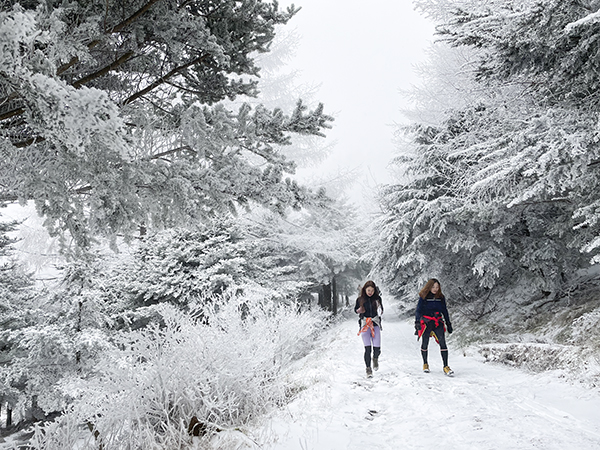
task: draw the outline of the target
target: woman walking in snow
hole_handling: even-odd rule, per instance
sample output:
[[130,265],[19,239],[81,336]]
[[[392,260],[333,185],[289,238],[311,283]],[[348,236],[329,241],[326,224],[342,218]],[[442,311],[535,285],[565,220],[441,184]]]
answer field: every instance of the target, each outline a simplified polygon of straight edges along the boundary
[[372,377],[371,358],[371,349],[373,349],[373,370],[379,370],[378,359],[380,354],[381,340],[380,332],[381,330],[381,315],[383,312],[383,306],[379,291],[374,282],[369,280],[364,285],[361,290],[360,295],[357,299],[354,310],[359,316],[360,329],[358,334],[361,335],[365,349],[364,354],[364,359],[366,366],[366,372],[368,377]]
[[421,352],[423,360],[423,371],[429,374],[428,355],[429,336],[433,336],[440,346],[444,373],[449,376],[454,375],[448,364],[448,351],[445,339],[445,331],[447,328],[448,333],[452,333],[453,329],[450,321],[445,298],[442,292],[440,283],[437,279],[431,278],[419,292],[419,299],[416,310],[415,317],[415,324],[417,339],[422,338],[421,348]]

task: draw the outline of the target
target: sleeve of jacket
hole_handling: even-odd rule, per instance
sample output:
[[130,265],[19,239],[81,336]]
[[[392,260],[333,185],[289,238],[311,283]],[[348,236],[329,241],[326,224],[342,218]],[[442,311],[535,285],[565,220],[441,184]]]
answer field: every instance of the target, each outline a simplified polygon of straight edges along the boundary
[[447,325],[451,327],[451,324],[448,311],[447,309],[446,300],[444,296],[443,300],[442,305],[443,303],[443,308],[442,313],[445,321]]
[[358,313],[357,310],[359,309],[360,305],[360,298],[361,297],[357,298],[356,303],[354,308],[354,312],[357,313]]
[[419,298],[415,313],[415,322],[419,322],[421,320],[422,314],[422,309],[424,300],[420,297]]

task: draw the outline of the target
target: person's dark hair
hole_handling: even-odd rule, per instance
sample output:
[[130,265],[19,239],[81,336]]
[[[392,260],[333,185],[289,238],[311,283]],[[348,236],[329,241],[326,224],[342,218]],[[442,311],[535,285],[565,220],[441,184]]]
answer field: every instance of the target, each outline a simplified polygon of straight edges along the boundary
[[433,278],[429,280],[426,283],[419,293],[419,297],[423,298],[424,299],[431,291],[431,289],[434,285],[436,282],[439,286],[439,291],[435,294],[435,298],[442,298],[443,296],[442,291],[441,284],[437,279]]
[[373,281],[369,280],[363,286],[361,290],[361,294],[359,298],[359,303],[361,307],[364,306],[364,303],[368,297],[365,290],[369,287],[374,287],[374,293],[372,297],[377,303],[378,307],[382,307],[381,308],[383,312],[383,307],[382,302],[378,288]]

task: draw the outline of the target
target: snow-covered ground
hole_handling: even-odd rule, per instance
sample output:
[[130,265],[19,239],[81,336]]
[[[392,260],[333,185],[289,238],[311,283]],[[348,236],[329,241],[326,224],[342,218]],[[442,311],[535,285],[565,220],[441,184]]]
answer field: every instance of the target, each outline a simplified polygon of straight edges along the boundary
[[600,393],[559,379],[555,373],[532,374],[521,370],[483,362],[481,358],[464,356],[449,339],[450,365],[456,373],[452,379],[444,375],[436,341],[430,341],[430,374],[423,373],[419,347],[410,321],[395,319],[391,313],[384,316],[380,369],[372,379],[366,379],[362,357],[363,347],[357,333],[357,323],[354,317],[337,325],[326,334],[317,351],[297,363],[291,385],[309,385],[287,406],[270,417],[263,429],[250,433],[253,444],[248,440],[235,448],[258,448],[271,450],[414,449],[439,448],[444,450],[461,449],[503,450],[544,449],[600,449]]

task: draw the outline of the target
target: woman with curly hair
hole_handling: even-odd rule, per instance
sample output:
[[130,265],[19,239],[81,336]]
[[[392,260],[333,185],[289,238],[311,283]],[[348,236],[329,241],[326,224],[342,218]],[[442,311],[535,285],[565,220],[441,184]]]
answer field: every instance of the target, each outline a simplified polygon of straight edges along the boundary
[[[359,335],[361,335],[365,349],[364,352],[364,359],[366,366],[367,377],[372,377],[372,370],[379,370],[378,360],[381,350],[381,338],[380,334],[381,328],[381,316],[383,309],[382,301],[377,287],[373,281],[369,280],[364,285],[361,290],[360,296],[357,298],[354,310],[359,316]],[[371,367],[371,350],[373,350],[373,369]]]
[[444,373],[450,377],[454,373],[448,364],[448,350],[445,339],[445,334],[446,328],[449,334],[453,331],[448,312],[445,298],[442,292],[440,282],[436,279],[432,277],[419,292],[419,299],[416,310],[415,317],[415,333],[419,337],[416,339],[422,338],[421,351],[423,362],[423,370],[426,374],[430,372],[428,362],[428,346],[430,336],[433,336],[440,346]]

